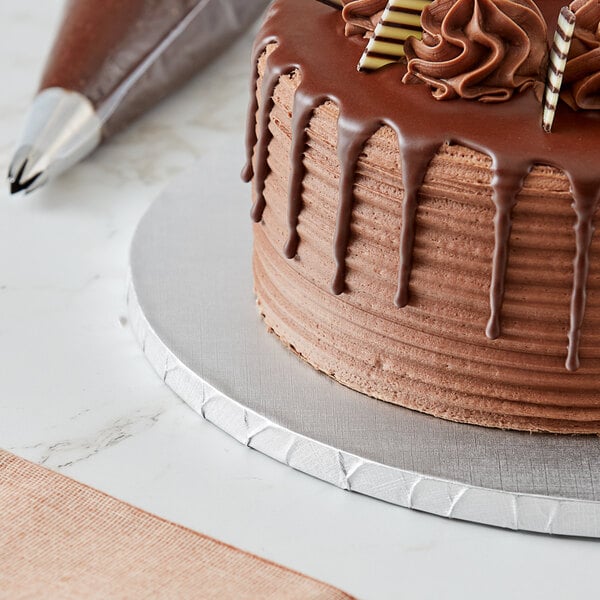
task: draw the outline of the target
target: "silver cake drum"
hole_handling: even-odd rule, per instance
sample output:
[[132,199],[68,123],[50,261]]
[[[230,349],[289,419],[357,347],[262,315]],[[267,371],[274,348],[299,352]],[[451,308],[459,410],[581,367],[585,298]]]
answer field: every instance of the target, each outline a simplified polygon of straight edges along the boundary
[[381,402],[347,389],[309,367],[268,333],[258,314],[253,294],[251,260],[250,189],[239,181],[238,170],[243,161],[241,153],[231,152],[235,139],[171,185],[140,222],[131,249],[131,281],[128,297],[131,324],[143,351],[163,381],[196,412],[244,444],[298,470],[343,488],[394,504],[453,518],[508,528],[555,534],[600,537],[600,440],[595,436],[567,436],[510,432],[448,422]]

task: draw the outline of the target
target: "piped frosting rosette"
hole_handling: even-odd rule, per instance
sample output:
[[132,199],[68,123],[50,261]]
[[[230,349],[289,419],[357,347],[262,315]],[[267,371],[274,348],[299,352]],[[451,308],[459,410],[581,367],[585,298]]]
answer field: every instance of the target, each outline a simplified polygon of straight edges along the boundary
[[345,32],[347,36],[361,35],[362,36],[370,36],[380,20],[388,0],[343,0],[344,6],[342,16],[346,23]]
[[569,6],[575,14],[575,29],[563,80],[561,97],[572,109],[600,109],[600,2],[596,0],[576,0]]
[[485,102],[501,102],[510,99],[514,93],[533,87],[540,96],[543,92],[548,52],[546,22],[533,0],[436,0],[422,12],[423,39],[409,38],[404,45],[408,61],[408,71],[403,80],[406,83],[424,82],[431,86],[433,95],[437,100],[449,100],[457,97]]

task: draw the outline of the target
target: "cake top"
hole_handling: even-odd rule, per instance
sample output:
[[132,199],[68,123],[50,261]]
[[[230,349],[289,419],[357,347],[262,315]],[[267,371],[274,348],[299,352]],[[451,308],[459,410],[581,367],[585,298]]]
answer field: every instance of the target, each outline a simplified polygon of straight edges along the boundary
[[[345,256],[350,237],[354,170],[366,142],[383,124],[392,128],[399,137],[404,192],[398,291],[395,301],[399,309],[410,305],[410,278],[418,194],[430,162],[443,143],[457,143],[489,155],[492,161],[492,197],[497,213],[494,227],[496,243],[492,260],[492,279],[490,287],[490,317],[486,333],[492,340],[501,335],[501,314],[511,228],[511,215],[526,177],[536,163],[553,166],[565,172],[571,184],[575,225],[573,286],[566,365],[571,372],[579,369],[579,345],[585,307],[593,219],[600,199],[600,155],[596,149],[600,138],[600,112],[593,110],[576,111],[561,101],[551,135],[542,130],[538,59],[548,45],[543,35],[554,31],[562,2],[548,0],[538,7],[529,0],[436,0],[423,15],[423,42],[410,42],[407,48],[408,63],[400,61],[366,74],[355,70],[365,49],[364,34],[371,35],[370,25],[381,9],[381,0],[366,0],[346,3],[342,16],[336,8],[311,0],[276,0],[256,41],[253,58],[256,63],[269,44],[277,44],[267,59],[260,104],[254,92],[248,129],[248,162],[243,175],[248,180],[254,176],[255,193],[254,220],[260,220],[265,206],[263,191],[268,172],[269,116],[274,88],[282,75],[301,71],[292,121],[292,171],[290,177],[290,231],[285,253],[292,258],[298,249],[297,218],[302,206],[303,156],[307,129],[314,109],[328,99],[339,106],[338,141],[341,168],[339,209],[334,245],[337,268],[332,281],[332,293],[341,294],[345,289]],[[450,15],[453,7],[466,7],[475,12],[483,6],[502,24],[507,38],[522,40],[506,52],[501,64],[492,63],[481,94],[468,77],[436,75],[424,56],[434,55],[430,35],[449,59],[441,62],[452,62]],[[490,31],[470,28],[469,11],[460,9],[455,26],[473,40],[490,45]],[[475,51],[463,62],[468,72],[482,73],[481,54]],[[512,28],[515,22],[536,34],[525,39]],[[584,97],[579,87],[572,87],[572,99]],[[354,8],[370,6],[371,14],[357,13]],[[435,8],[444,4],[445,18],[437,14]],[[407,77],[419,79],[419,84],[402,83]],[[345,36],[362,27],[363,34]],[[585,40],[587,34],[580,31],[578,39]],[[412,55],[419,62],[411,69]],[[571,73],[570,86],[577,77]],[[508,12],[513,19],[503,19]]]
[[533,87],[540,98],[543,92],[547,61],[547,26],[540,11],[532,0],[437,0],[424,9],[421,18],[423,40],[410,36],[404,44],[408,72],[402,80],[406,83],[425,83],[429,85],[435,98],[441,100],[458,97],[489,102],[508,101],[514,94]]
[[[533,86],[540,99],[553,70],[559,76],[558,89],[564,83],[561,97],[572,109],[600,109],[600,62],[596,56],[600,47],[600,2],[596,0],[575,0],[567,7],[561,7],[568,22],[565,30],[558,16],[562,10],[551,2],[541,3],[546,9],[545,16],[533,0],[320,0],[338,5],[345,23],[345,35],[373,38],[360,64],[360,69],[369,70],[405,56],[408,72],[403,79],[404,84],[423,82],[431,86],[434,98],[444,100],[458,97],[489,102],[507,101],[516,93]],[[555,59],[548,66],[548,55],[555,35],[559,36]]]

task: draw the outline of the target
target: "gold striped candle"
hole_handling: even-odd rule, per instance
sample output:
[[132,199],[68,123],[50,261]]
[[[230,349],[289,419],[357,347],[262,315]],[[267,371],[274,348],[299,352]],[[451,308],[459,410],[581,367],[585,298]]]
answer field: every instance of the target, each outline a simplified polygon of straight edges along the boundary
[[568,7],[563,7],[560,12],[550,56],[546,86],[544,96],[544,102],[542,124],[545,131],[550,132],[552,127],[558,102],[564,73],[575,27],[575,15]]
[[404,41],[411,36],[421,40],[422,35],[421,20],[421,14],[424,8],[430,4],[432,0],[389,0],[385,10],[358,64],[358,71],[373,71],[398,60],[405,56],[404,49]]

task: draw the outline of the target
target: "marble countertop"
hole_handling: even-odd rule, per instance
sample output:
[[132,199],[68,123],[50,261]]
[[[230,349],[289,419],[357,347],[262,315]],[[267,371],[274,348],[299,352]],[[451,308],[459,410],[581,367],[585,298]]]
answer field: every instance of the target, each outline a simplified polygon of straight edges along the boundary
[[[176,95],[66,175],[30,197],[9,197],[6,185],[0,190],[0,446],[150,511],[336,585],[362,598],[565,598],[597,593],[593,574],[600,556],[599,542],[518,533],[444,519],[403,509],[338,489],[294,471],[244,447],[198,417],[163,385],[141,354],[127,323],[125,300],[129,246],[135,226],[148,206],[170,179],[211,151],[216,144],[242,144],[251,36],[247,35],[222,59]],[[0,173],[5,173],[25,110],[32,95],[60,8],[60,0],[0,0],[0,66],[3,82],[0,98]]]

